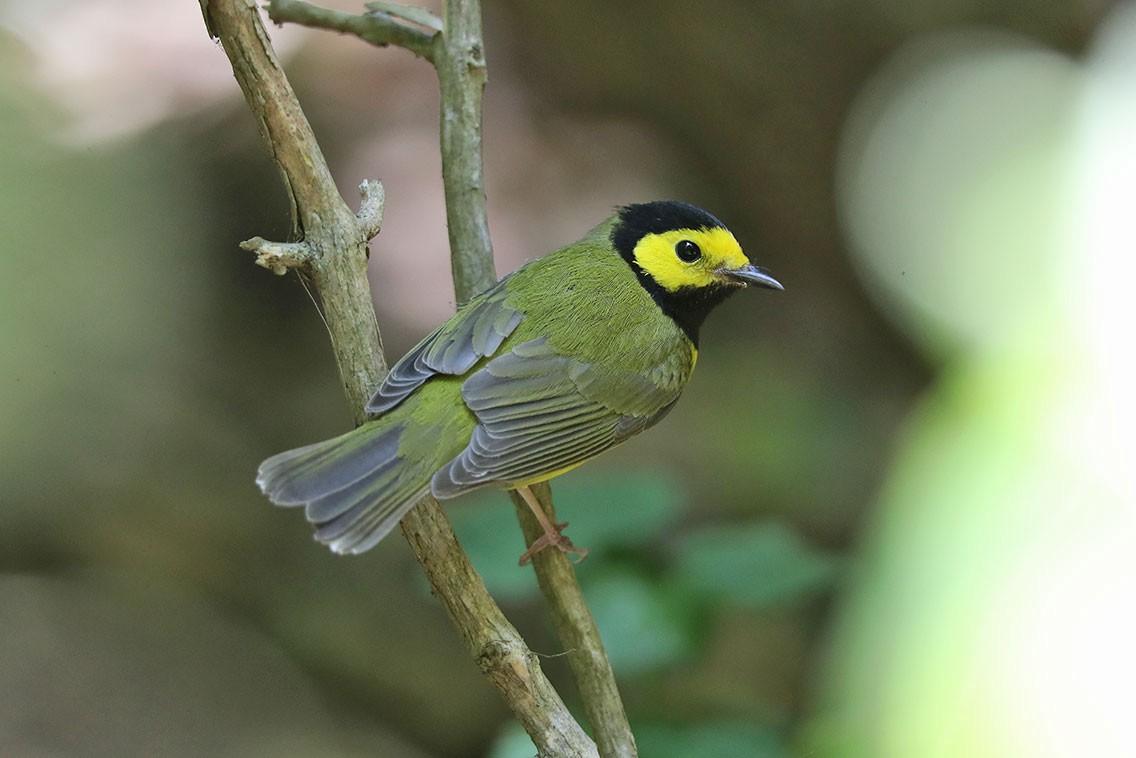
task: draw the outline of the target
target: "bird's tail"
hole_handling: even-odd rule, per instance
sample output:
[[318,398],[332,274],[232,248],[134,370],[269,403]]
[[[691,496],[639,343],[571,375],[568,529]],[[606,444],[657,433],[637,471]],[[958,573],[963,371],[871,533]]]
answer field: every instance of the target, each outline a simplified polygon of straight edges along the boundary
[[333,439],[278,454],[264,461],[258,469],[257,484],[273,503],[283,506],[304,506],[307,519],[316,526],[315,537],[338,553],[360,553],[372,547],[392,530],[399,521],[428,490],[432,468],[413,465],[399,455],[400,440],[406,425],[379,419]]

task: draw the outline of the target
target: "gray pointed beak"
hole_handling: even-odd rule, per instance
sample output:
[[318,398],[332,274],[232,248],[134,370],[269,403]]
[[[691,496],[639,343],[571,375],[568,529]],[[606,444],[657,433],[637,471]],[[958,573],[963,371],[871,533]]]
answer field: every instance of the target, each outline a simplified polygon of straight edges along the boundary
[[743,286],[753,285],[760,287],[784,291],[783,285],[763,268],[748,264],[736,269],[723,269],[718,272],[729,282]]

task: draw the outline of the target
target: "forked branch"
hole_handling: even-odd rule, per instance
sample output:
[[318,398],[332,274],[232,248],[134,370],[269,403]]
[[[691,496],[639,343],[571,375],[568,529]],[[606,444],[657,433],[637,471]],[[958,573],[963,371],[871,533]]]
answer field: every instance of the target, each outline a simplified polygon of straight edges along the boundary
[[[276,59],[253,0],[200,0],[207,28],[221,42],[272,155],[281,170],[292,203],[299,242],[273,243],[256,237],[241,246],[257,253],[257,263],[280,273],[295,268],[310,276],[322,301],[345,390],[358,422],[364,421],[363,406],[386,372],[366,274],[367,241],[378,232],[382,218],[382,186],[368,181],[360,188],[363,199],[359,213],[354,215],[339,196],[315,137]],[[433,588],[482,671],[494,683],[543,756],[635,756],[635,746],[607,659],[570,563],[560,551],[544,551],[533,561],[560,637],[566,650],[600,749],[584,734],[542,672],[538,660],[490,597],[435,500],[428,497],[405,517],[401,526]],[[465,301],[495,281],[486,214],[481,151],[481,101],[486,75],[478,0],[450,0],[441,20],[423,10],[385,2],[370,3],[371,13],[356,15],[321,8],[296,0],[271,0],[270,18],[353,34],[375,45],[399,45],[434,63],[442,92],[442,151],[455,290],[459,301]],[[530,542],[537,522],[525,513],[521,521]],[[539,489],[541,501],[551,510],[549,490]]]

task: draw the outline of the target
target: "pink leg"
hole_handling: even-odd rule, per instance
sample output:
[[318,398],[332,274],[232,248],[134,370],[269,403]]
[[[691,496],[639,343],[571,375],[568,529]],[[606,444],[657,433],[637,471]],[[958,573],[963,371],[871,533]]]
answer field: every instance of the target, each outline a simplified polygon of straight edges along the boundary
[[533,556],[548,547],[553,546],[565,553],[569,553],[580,556],[574,562],[582,561],[588,554],[588,549],[575,547],[569,538],[562,534],[562,530],[568,526],[568,522],[563,522],[555,525],[550,522],[530,488],[526,486],[515,488],[528,506],[541,526],[544,532],[520,558],[519,565],[525,565],[530,562]]

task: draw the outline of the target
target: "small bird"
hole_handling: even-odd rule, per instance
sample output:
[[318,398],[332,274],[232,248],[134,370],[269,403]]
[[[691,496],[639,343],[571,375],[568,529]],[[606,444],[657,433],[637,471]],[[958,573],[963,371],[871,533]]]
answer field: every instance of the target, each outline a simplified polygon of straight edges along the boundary
[[659,422],[674,406],[695,368],[700,327],[708,313],[735,291],[750,285],[782,291],[782,285],[765,270],[751,263],[730,231],[714,215],[682,201],[660,201],[624,206],[578,241],[521,267],[470,301],[396,363],[365,409],[378,417],[339,437],[275,455],[260,464],[257,483],[270,500],[280,506],[303,506],[317,538],[338,553],[361,553],[376,545],[427,492],[442,500],[485,487],[518,489],[545,532],[521,557],[521,565],[549,545],[581,557],[587,554],[561,533],[566,524],[551,524],[528,486],[568,471]]

